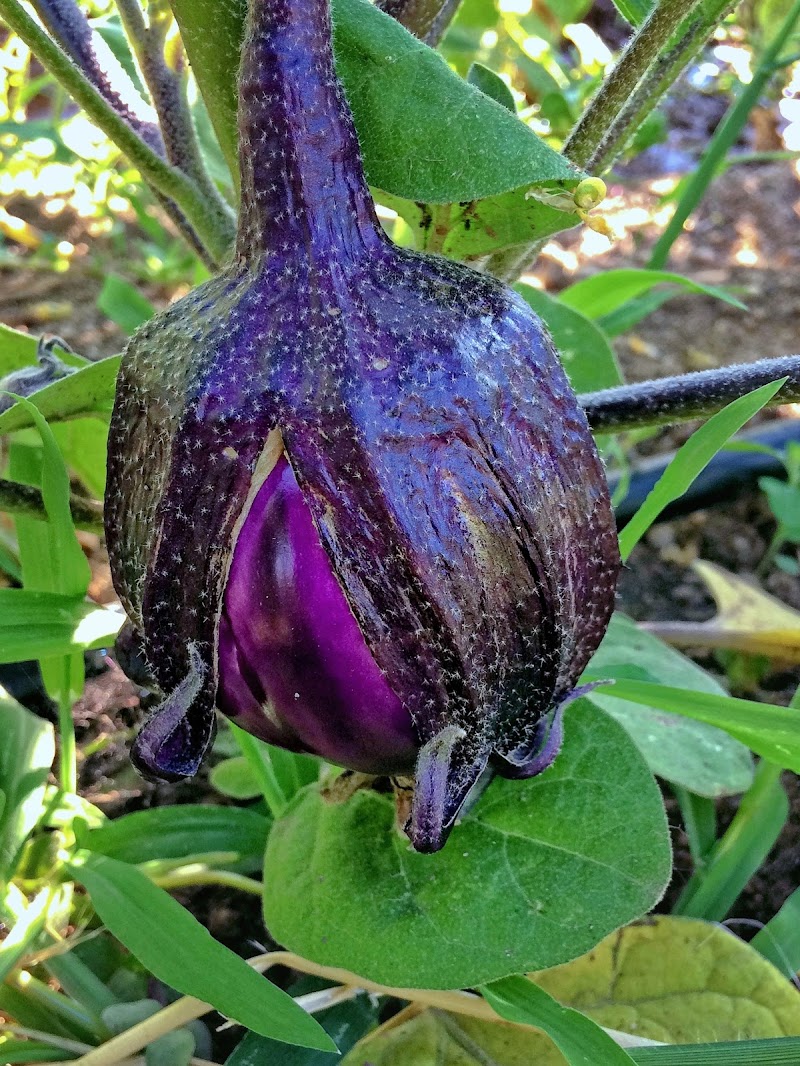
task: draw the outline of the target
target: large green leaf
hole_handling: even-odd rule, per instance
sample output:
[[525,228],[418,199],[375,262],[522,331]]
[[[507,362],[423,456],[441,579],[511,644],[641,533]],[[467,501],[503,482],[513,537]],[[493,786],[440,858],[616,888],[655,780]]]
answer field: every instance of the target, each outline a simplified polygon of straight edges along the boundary
[[365,977],[390,985],[442,988],[467,987],[569,959],[588,949],[609,931],[644,913],[659,899],[669,875],[669,849],[661,797],[639,753],[623,729],[584,700],[567,710],[565,746],[551,769],[527,783],[496,780],[456,828],[444,850],[433,856],[416,854],[395,827],[394,807],[387,797],[365,790],[339,806],[324,801],[313,786],[298,795],[270,834],[265,862],[265,919],[272,936],[292,950],[320,963],[344,967]]
[[5,663],[65,654],[111,645],[124,619],[123,614],[96,605],[82,598],[26,589],[0,589],[0,662]]
[[[657,707],[643,707],[615,697],[613,686],[593,692],[589,698],[598,706],[611,715],[625,728],[639,748],[653,773],[696,794],[709,797],[740,794],[752,783],[753,765],[748,748],[717,727],[667,712]],[[638,627],[629,619],[618,613],[613,617],[606,636],[588,667],[593,676],[650,681],[685,689],[710,693],[724,697],[726,692],[712,677],[689,659]]]
[[[112,356],[87,365],[69,376],[60,379],[32,394],[30,403],[49,421],[59,421],[87,414],[110,413],[119,366],[120,356]],[[18,402],[0,416],[0,435],[33,425],[34,421],[29,407]]]
[[[334,5],[336,62],[355,118],[369,183],[399,197],[431,203],[455,203],[495,196],[521,187],[563,182],[574,184],[581,178],[579,172],[505,108],[456,75],[439,55],[366,0],[338,0]],[[245,7],[244,0],[171,0],[196,77],[231,170],[236,168],[236,78]]]
[[214,940],[189,912],[136,868],[112,858],[83,851],[76,854],[67,864],[70,874],[85,886],[103,923],[159,980],[181,992],[212,1004],[216,1009],[256,1032],[285,1042],[327,1050],[335,1050],[335,1045],[314,1020],[283,991],[248,966],[245,961]]
[[11,876],[19,849],[42,815],[44,807],[45,785],[56,752],[53,727],[21,706],[0,687],[0,789],[0,883]]

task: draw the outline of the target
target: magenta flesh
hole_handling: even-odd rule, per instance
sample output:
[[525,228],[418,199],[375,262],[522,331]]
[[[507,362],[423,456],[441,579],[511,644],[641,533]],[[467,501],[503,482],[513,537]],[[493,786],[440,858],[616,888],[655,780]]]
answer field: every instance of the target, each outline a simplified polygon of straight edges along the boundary
[[377,667],[330,566],[306,502],[287,459],[282,455],[256,496],[237,541],[225,591],[219,643],[219,708],[245,729],[267,741],[318,754],[347,768],[375,774],[411,772],[419,745],[409,716]]

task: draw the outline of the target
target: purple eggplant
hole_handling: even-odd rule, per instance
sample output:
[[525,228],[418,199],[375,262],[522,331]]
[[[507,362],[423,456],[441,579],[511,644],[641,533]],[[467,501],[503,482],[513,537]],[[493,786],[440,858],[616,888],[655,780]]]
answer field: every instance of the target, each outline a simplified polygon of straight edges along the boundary
[[494,279],[456,263],[394,247],[380,227],[364,177],[352,119],[334,71],[327,0],[251,0],[239,82],[242,203],[236,251],[228,268],[144,325],[131,339],[122,363],[110,436],[107,533],[114,580],[164,700],[134,742],[133,760],[146,775],[175,779],[195,773],[214,736],[215,707],[257,737],[293,750],[312,752],[344,767],[377,775],[416,775],[408,838],[422,852],[441,848],[473,784],[487,768],[518,779],[543,771],[559,750],[562,709],[609,623],[619,559],[606,481],[588,426],[542,324],[520,297]]

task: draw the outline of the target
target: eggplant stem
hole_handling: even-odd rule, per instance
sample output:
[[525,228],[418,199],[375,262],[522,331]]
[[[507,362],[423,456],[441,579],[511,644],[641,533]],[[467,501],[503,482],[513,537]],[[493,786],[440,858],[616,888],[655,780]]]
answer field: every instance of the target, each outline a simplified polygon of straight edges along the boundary
[[594,433],[614,433],[642,428],[664,426],[694,419],[710,417],[736,399],[768,383],[786,377],[786,382],[770,402],[771,407],[800,401],[800,354],[786,356],[626,385],[578,396]]

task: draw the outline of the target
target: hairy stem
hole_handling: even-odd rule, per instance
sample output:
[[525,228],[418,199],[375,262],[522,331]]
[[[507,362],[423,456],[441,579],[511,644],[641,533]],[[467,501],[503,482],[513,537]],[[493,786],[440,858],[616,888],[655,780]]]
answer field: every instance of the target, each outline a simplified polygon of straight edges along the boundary
[[800,354],[782,357],[633,384],[582,395],[579,399],[593,430],[599,433],[613,433],[640,428],[665,425],[713,415],[734,400],[770,382],[786,376],[788,380],[771,401],[770,406],[800,401]]
[[118,115],[127,122],[138,136],[160,156],[164,156],[164,146],[161,132],[157,124],[146,117],[144,104],[137,95],[131,99],[131,93],[125,94],[122,86],[115,84],[97,52],[97,39],[91,28],[86,15],[80,8],[76,0],[33,0],[33,7],[46,28],[76,65],[88,78]]
[[170,68],[164,55],[164,45],[172,17],[171,8],[161,0],[148,0],[148,22],[144,17],[140,0],[117,0],[117,5],[126,33],[134,51],[159,119],[168,161],[192,178],[222,217],[228,217],[230,242],[235,237],[235,218],[233,212],[224,201],[210,177],[203,161],[185,94],[184,80],[179,72]]
[[459,6],[461,0],[378,0],[377,6],[393,17],[412,33],[431,47],[436,47],[443,37]]
[[735,5],[735,0],[712,0],[697,7],[678,29],[674,45],[660,54],[642,81],[616,116],[586,165],[592,173],[601,173],[607,170],[626,147],[635,133],[711,35],[715,28]]
[[230,247],[230,226],[228,217],[221,217],[214,204],[209,202],[193,180],[160,158],[118,114],[88,78],[23,8],[17,0],[0,0],[0,17],[28,46],[47,70],[54,76],[93,122],[110,138],[140,171],[142,175],[156,190],[177,203],[215,260],[224,259]]
[[587,167],[609,128],[684,20],[698,4],[700,0],[661,0],[629,43],[613,70],[604,81],[565,143],[562,152],[569,160],[580,167]]

